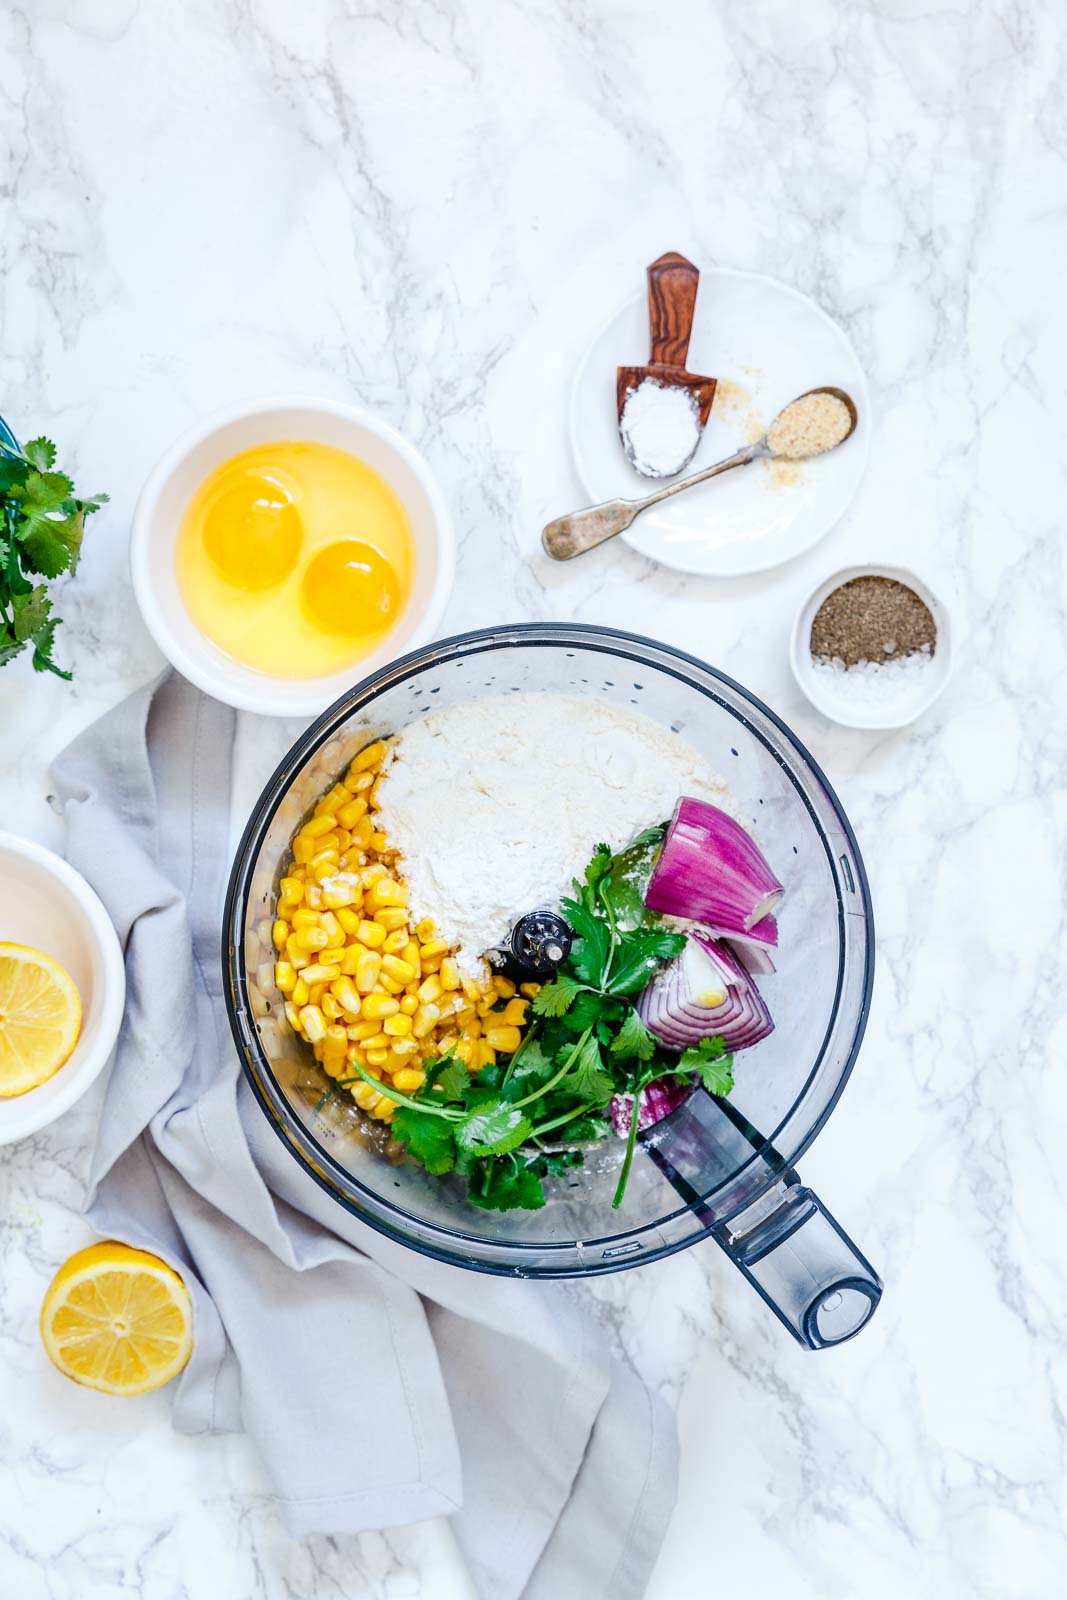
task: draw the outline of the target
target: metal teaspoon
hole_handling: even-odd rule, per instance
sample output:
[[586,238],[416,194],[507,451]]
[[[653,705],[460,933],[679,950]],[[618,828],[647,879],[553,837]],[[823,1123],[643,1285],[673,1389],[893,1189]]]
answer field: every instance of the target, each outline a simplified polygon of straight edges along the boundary
[[[835,396],[847,407],[851,418],[848,432],[830,449],[837,448],[849,438],[858,424],[858,413],[854,402],[847,392],[833,386],[823,385],[797,397],[781,410],[760,439],[739,449],[735,454],[682,480],[667,485],[638,500],[612,500],[555,519],[543,528],[542,543],[547,555],[558,561],[569,560],[607,541],[629,527],[641,512],[671,496],[737,467],[746,465],[759,458],[776,458],[769,443],[769,436],[778,420],[799,400],[811,395],[824,393]],[[793,461],[809,459],[829,452],[823,449],[805,457],[792,455],[776,457]]]

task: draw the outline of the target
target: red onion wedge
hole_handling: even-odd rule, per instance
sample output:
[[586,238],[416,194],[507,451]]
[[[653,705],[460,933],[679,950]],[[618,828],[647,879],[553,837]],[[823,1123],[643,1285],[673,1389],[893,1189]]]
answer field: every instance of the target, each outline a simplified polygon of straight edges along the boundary
[[729,937],[749,933],[775,910],[785,890],[744,828],[725,812],[699,799],[683,796],[678,802],[645,896],[645,903],[651,910],[700,922]]
[[[692,1093],[693,1083],[677,1076],[667,1076],[653,1081],[639,1092],[638,1131],[643,1131],[662,1120],[681,1105]],[[614,1131],[621,1138],[629,1137],[633,1099],[631,1094],[617,1094],[611,1100],[609,1110]]]
[[778,945],[777,923],[773,916],[767,915],[746,933],[732,932],[724,928],[710,927],[706,930],[713,938],[723,940],[751,975],[772,975],[776,969],[770,951]]
[[721,1037],[728,1051],[737,1051],[759,1042],[774,1029],[770,1014],[748,971],[725,946],[700,933],[691,933],[681,954],[660,971],[639,997],[636,1008],[651,1032],[668,1048],[680,1050],[699,1044],[705,1037]]

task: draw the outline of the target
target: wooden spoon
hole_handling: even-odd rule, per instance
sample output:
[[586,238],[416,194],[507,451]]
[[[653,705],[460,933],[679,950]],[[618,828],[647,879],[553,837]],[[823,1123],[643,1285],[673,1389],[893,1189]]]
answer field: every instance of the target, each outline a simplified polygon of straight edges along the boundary
[[644,472],[644,476],[669,476],[684,469],[694,453],[711,411],[716,388],[716,379],[690,373],[685,368],[700,276],[697,267],[677,252],[667,252],[647,268],[650,339],[650,362],[644,367],[623,366],[617,367],[617,410],[623,447],[632,464],[639,472],[628,441],[620,426],[627,396],[648,378],[662,386],[683,389],[695,405],[699,419],[699,427],[692,451],[666,474]]

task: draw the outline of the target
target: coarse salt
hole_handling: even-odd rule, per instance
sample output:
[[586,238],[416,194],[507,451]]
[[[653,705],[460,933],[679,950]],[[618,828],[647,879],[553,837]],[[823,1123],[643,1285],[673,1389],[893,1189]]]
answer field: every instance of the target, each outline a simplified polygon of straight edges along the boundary
[[681,470],[693,453],[699,441],[701,427],[698,406],[689,391],[676,385],[664,385],[647,378],[627,394],[620,422],[620,429],[634,466],[643,475],[653,477],[669,476]]
[[842,707],[853,709],[860,706],[884,706],[913,699],[926,691],[926,676],[933,666],[933,654],[927,644],[919,650],[887,661],[860,661],[848,667],[840,658],[812,657],[812,671],[820,690]]

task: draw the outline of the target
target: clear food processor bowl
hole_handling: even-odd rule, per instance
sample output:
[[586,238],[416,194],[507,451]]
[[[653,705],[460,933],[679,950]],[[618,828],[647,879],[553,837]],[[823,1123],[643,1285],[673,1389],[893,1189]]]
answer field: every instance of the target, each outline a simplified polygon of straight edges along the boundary
[[[588,1276],[650,1262],[710,1236],[725,1250],[797,1339],[811,1349],[834,1344],[855,1334],[873,1312],[882,1291],[879,1277],[792,1168],[833,1109],[855,1060],[866,1022],[873,974],[873,922],[865,874],[853,832],[828,782],[793,733],[742,687],[696,659],[647,639],[597,627],[537,624],[495,628],[462,635],[409,655],[353,688],[304,733],[267,785],[244,833],[230,882],[224,924],[224,961],[230,1022],[254,1095],[293,1156],[336,1201],[373,1227],[417,1250],[459,1266],[521,1277]],[[271,970],[269,930],[280,872],[296,828],[362,745],[460,701],[547,690],[635,709],[686,739],[730,786],[788,892],[781,908],[777,974],[759,981],[777,1026],[771,1036],[737,1057],[735,1090],[727,1102],[698,1089],[675,1113],[642,1135],[622,1208],[611,1209],[624,1142],[615,1140],[587,1155],[585,1167],[549,1183],[547,1204],[541,1211],[488,1212],[466,1204],[463,1181],[432,1179],[415,1163],[383,1153],[383,1125],[368,1124],[347,1096],[332,1095],[307,1047],[289,1030],[278,991],[263,985]]]

